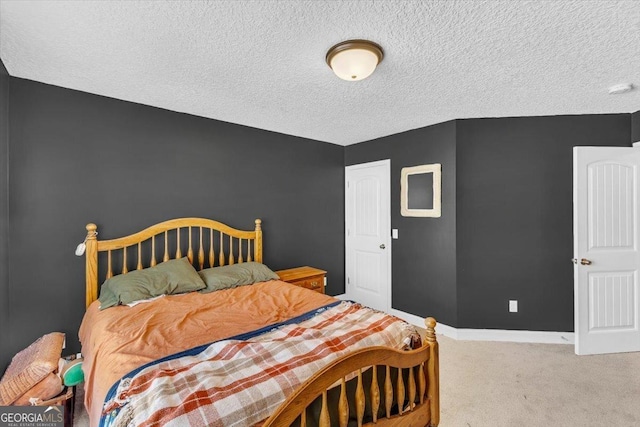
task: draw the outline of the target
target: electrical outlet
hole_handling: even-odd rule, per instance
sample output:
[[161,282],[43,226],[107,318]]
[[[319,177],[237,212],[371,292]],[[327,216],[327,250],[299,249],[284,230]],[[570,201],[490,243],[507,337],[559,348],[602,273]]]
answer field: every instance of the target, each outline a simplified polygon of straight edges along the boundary
[[392,229],[392,238],[394,239],[398,239],[398,229]]
[[514,312],[518,312],[518,301],[516,300],[509,300],[509,312],[516,313]]

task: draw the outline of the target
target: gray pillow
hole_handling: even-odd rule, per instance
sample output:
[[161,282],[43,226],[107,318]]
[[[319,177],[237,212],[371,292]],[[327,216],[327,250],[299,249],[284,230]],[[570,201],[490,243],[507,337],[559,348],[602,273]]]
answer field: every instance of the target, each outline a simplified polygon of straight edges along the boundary
[[236,287],[271,280],[278,280],[279,276],[263,264],[255,262],[247,262],[226,266],[204,269],[198,273],[205,283],[207,287],[199,292],[206,293],[218,290]]
[[118,275],[106,280],[100,289],[100,310],[121,304],[128,304],[135,301],[147,299],[162,295],[169,295],[195,291],[205,288],[205,284],[186,257],[179,259],[171,260],[146,269],[132,271],[126,274]]

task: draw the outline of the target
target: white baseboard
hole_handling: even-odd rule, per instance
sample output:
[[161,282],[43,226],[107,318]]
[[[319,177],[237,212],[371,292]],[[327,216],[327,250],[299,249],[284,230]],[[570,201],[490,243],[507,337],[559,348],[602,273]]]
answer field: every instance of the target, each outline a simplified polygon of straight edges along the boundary
[[[574,332],[568,332],[537,331],[519,330],[478,329],[456,328],[442,323],[438,323],[436,327],[436,333],[457,340],[482,341],[490,341],[532,343],[555,344],[574,344]],[[425,328],[425,319],[421,317],[395,309],[391,308],[389,313],[410,323],[421,328]],[[351,299],[346,294],[334,295],[334,297],[343,300]]]
[[565,344],[574,345],[574,333],[570,332],[539,331],[517,330],[472,329],[471,329],[458,329],[458,340],[483,341],[498,341],[528,343],[559,344]]
[[[455,328],[439,322],[436,327],[436,333],[458,340],[483,341],[494,341],[532,343],[561,344],[574,344],[574,332],[566,332],[535,331],[517,330],[477,329]],[[425,328],[424,319],[418,316],[395,309],[391,309],[390,314],[400,318],[416,326]]]

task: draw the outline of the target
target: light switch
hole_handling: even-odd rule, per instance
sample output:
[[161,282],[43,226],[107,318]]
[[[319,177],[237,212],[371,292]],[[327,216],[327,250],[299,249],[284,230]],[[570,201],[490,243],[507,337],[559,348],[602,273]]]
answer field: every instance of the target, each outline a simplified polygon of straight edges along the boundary
[[398,229],[392,229],[392,238],[394,239],[398,239]]

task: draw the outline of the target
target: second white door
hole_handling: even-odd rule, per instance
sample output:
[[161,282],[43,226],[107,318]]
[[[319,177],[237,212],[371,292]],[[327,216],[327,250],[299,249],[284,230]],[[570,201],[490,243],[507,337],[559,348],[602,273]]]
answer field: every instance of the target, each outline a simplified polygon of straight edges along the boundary
[[574,245],[575,279],[575,333],[577,354],[595,354],[619,352],[640,351],[640,305],[639,286],[640,254],[640,149],[625,147],[574,147]]
[[347,297],[375,309],[389,312],[391,296],[390,196],[390,160],[355,165],[347,167],[345,171],[346,260],[346,293]]

